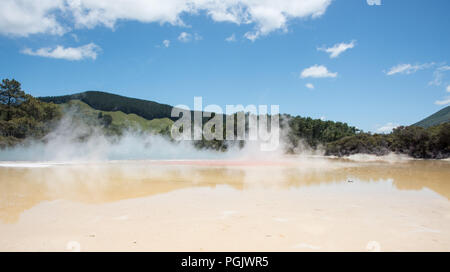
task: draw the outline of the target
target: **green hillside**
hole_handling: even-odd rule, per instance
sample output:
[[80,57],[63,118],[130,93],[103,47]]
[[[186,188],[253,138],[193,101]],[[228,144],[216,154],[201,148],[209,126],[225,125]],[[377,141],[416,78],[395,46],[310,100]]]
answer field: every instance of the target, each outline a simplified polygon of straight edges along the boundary
[[448,106],[443,109],[418,122],[414,124],[413,125],[413,126],[417,126],[425,128],[441,124],[448,122],[450,122],[450,106]]
[[127,114],[120,111],[104,111],[96,110],[80,100],[72,100],[59,105],[64,112],[71,112],[75,117],[83,119],[84,122],[89,124],[100,123],[104,122],[106,116],[111,116],[111,120],[104,124],[106,129],[112,132],[119,132],[124,129],[133,129],[147,131],[157,134],[168,132],[173,122],[173,121],[167,118],[157,118],[149,120],[135,114]]
[[[168,118],[171,112],[172,106],[100,92],[88,92],[57,97],[45,97],[37,99],[25,93],[21,88],[21,84],[15,80],[3,79],[1,88],[6,90],[0,93],[0,149],[22,144],[28,139],[47,141],[45,137],[61,124],[76,125],[70,128],[79,131],[76,136],[81,142],[100,130],[108,136],[121,136],[127,131],[147,132],[169,136],[171,127],[174,121]],[[286,153],[295,153],[302,150],[303,146],[298,143],[305,143],[313,148],[325,147],[326,155],[343,156],[360,153],[383,155],[391,152],[408,155],[417,158],[445,159],[450,157],[450,106],[442,110],[414,125],[406,127],[398,127],[389,134],[376,134],[366,133],[345,123],[322,120],[282,114],[280,123],[282,128],[288,128],[286,148]],[[208,140],[204,139],[192,142],[198,148],[226,151],[231,142],[224,140]],[[234,114],[235,122],[235,137],[237,132],[236,124],[237,114]],[[239,141],[239,146],[245,145],[245,141]],[[203,122],[210,118],[204,117]],[[250,118],[246,113],[246,119]]]
[[[145,100],[125,97],[104,92],[91,91],[81,93],[62,96],[42,97],[38,99],[44,102],[52,102],[56,104],[66,105],[71,107],[75,106],[79,108],[78,112],[83,113],[79,116],[92,125],[97,125],[104,120],[96,120],[96,117],[101,111],[103,115],[109,115],[113,118],[109,128],[110,131],[119,133],[121,130],[138,126],[142,128],[157,131],[167,132],[169,121],[174,122],[176,118],[171,118],[171,114],[172,106]],[[297,143],[300,139],[304,139],[310,145],[315,147],[321,144],[331,142],[347,136],[355,135],[359,131],[354,127],[349,126],[345,123],[329,121],[323,121],[318,119],[306,118],[298,116],[282,115],[283,119],[289,120],[287,125],[290,127],[288,140],[292,141],[293,148],[297,148]],[[202,118],[203,124],[211,118],[206,117]],[[95,119],[97,123],[91,123]],[[202,141],[202,144],[206,144],[206,141]]]
[[58,96],[40,97],[39,99],[44,102],[52,102],[56,104],[61,104],[66,103],[72,100],[79,100],[85,103],[96,110],[115,112],[113,111],[120,111],[126,114],[135,114],[149,120],[157,118],[171,118],[172,106],[151,101],[126,97],[110,93],[95,91],[87,91],[85,92],[62,96]]

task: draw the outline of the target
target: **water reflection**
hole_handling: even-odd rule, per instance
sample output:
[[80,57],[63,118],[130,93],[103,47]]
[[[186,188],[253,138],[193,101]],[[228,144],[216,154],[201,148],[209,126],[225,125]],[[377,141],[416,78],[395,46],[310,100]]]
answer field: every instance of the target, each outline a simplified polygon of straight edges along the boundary
[[214,164],[212,165],[181,163],[164,164],[151,162],[124,162],[68,165],[54,165],[50,167],[0,167],[0,221],[4,223],[15,223],[23,211],[29,209],[43,201],[62,199],[85,203],[102,203],[166,193],[184,188],[207,187],[213,188],[219,185],[226,185],[238,190],[250,190],[255,188],[284,190],[318,185],[325,186],[333,185],[337,192],[347,184],[348,179],[366,183],[378,183],[388,180],[392,181],[393,190],[413,190],[417,191],[428,188],[450,200],[450,161],[411,161],[399,163],[385,163],[381,162],[359,163],[337,160],[328,160],[324,163],[320,162],[311,165],[304,162],[293,163],[284,165],[275,164],[262,166],[233,164],[229,165]]

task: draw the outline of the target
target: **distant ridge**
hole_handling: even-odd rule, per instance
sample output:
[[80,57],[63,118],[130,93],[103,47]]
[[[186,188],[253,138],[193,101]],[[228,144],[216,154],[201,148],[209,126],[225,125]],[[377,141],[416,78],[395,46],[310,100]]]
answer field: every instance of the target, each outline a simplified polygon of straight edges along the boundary
[[39,97],[40,100],[46,102],[52,102],[56,104],[61,104],[66,103],[72,100],[80,100],[96,110],[107,111],[121,111],[127,114],[135,114],[149,120],[157,118],[169,118],[173,120],[171,116],[172,106],[151,101],[127,97],[100,91],[87,91],[85,92],[61,96],[55,96]]
[[413,126],[417,126],[425,128],[441,124],[448,122],[450,122],[450,106],[448,106],[443,109],[418,122],[414,124],[413,125]]

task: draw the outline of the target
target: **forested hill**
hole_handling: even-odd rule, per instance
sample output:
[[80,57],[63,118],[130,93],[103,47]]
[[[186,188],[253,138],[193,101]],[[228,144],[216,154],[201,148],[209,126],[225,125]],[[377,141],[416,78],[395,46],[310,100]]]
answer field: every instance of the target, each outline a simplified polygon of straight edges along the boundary
[[412,126],[417,126],[421,127],[426,128],[433,126],[438,125],[445,123],[450,122],[450,106],[448,106],[443,109],[416,123]]
[[87,91],[85,92],[62,96],[57,96],[39,97],[39,100],[46,102],[52,102],[56,104],[61,104],[66,103],[72,100],[79,100],[87,104],[96,110],[107,111],[120,111],[129,114],[135,114],[149,120],[157,118],[169,118],[173,120],[171,117],[172,106],[151,101],[126,97],[109,93],[97,91]]
[[[287,153],[295,153],[303,147],[298,144],[303,142],[314,149],[324,145],[327,155],[345,156],[360,153],[380,155],[385,155],[391,152],[408,155],[417,158],[423,158],[442,159],[450,157],[450,124],[449,120],[450,106],[411,126],[395,128],[391,134],[377,134],[365,133],[345,123],[308,118],[297,116],[284,115],[280,116],[288,122],[281,122],[289,127],[287,137],[289,149]],[[149,120],[171,117],[172,106],[144,100],[125,97],[102,92],[91,91],[78,94],[54,97],[44,97],[39,99],[44,102],[53,102],[57,104],[76,104],[79,100],[99,111],[104,111],[104,115],[111,115],[116,111],[128,114],[135,114]],[[223,151],[227,149],[227,142],[220,140],[208,141],[204,139],[193,143],[197,148],[210,148]],[[105,129],[114,132],[116,128],[125,122],[118,122],[117,118],[112,117],[111,125]],[[164,122],[164,126],[155,130],[167,134],[170,123]],[[138,122],[147,124],[147,120],[137,120]],[[120,134],[120,129],[117,129],[117,134]],[[98,116],[97,112],[91,116]],[[8,122],[14,122],[14,118]],[[147,125],[153,127],[153,123]]]
[[[43,102],[52,102],[56,104],[66,104],[72,101],[81,101],[96,110],[108,112],[120,111],[127,114],[135,114],[148,120],[168,118],[175,122],[179,117],[171,118],[171,114],[172,106],[144,100],[140,99],[130,98],[104,92],[94,91],[88,91],[81,93],[63,96],[43,97],[38,98]],[[316,147],[321,144],[323,144],[338,140],[344,137],[355,135],[361,131],[343,122],[324,121],[317,119],[308,118],[283,114],[281,118],[287,120],[290,128],[288,138],[292,142],[291,146],[295,149],[300,139],[304,140],[309,146]],[[210,118],[204,117],[202,122],[207,122]],[[217,144],[215,140],[211,143]],[[202,144],[207,145],[203,140]]]
[[[19,82],[13,79],[3,79],[0,85],[0,149],[21,144],[27,139],[40,140],[45,141],[45,137],[55,128],[67,108],[76,109],[75,119],[83,122],[91,128],[102,128],[106,135],[119,136],[129,128],[138,128],[165,136],[169,135],[172,121],[163,118],[171,117],[172,106],[144,100],[120,96],[103,92],[93,91],[63,96],[34,98],[23,91]],[[450,157],[450,127],[449,116],[450,106],[414,125],[406,127],[399,127],[389,134],[377,134],[365,133],[345,123],[322,120],[284,114],[280,115],[282,128],[287,126],[288,153],[296,153],[302,151],[304,143],[313,148],[325,147],[326,155],[332,155],[343,156],[360,153],[383,155],[391,152],[408,155],[417,158],[425,158],[442,159]],[[206,148],[224,151],[228,148],[228,142],[224,140],[208,140],[204,139],[193,142],[197,148]],[[244,145],[246,141],[241,141],[239,145]],[[203,121],[210,118],[204,116]],[[419,126],[431,126],[425,128]],[[437,123],[442,124],[432,126]]]

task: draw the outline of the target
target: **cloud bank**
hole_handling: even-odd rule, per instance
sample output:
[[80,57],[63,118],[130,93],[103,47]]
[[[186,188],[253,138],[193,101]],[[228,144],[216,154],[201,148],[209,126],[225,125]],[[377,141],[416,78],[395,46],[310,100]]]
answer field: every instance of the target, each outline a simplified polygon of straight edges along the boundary
[[61,35],[75,28],[86,28],[90,29],[99,26],[114,28],[118,21],[136,21],[144,23],[154,23],[186,26],[182,16],[205,14],[216,22],[230,22],[238,25],[253,24],[255,29],[246,33],[244,37],[253,40],[277,30],[287,30],[288,21],[301,18],[317,18],[325,13],[332,0],[290,0],[268,1],[241,0],[97,0],[2,0],[2,9],[0,9],[0,34],[20,36],[26,36],[39,33]]

